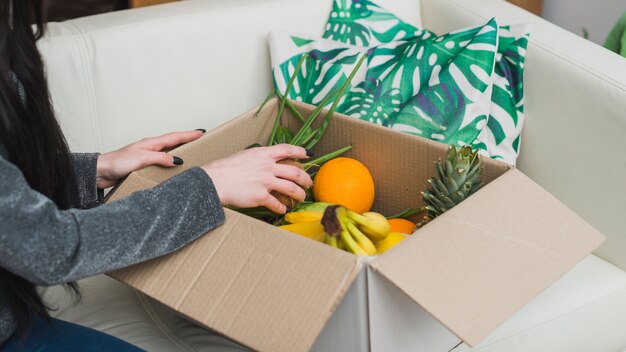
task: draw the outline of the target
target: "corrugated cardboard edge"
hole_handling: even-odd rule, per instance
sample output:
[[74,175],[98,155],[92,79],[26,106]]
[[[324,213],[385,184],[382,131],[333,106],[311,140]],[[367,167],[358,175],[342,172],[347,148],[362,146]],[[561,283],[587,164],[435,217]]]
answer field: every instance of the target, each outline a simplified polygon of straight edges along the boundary
[[605,237],[518,170],[513,168],[451,210],[419,230],[409,239],[374,261],[371,267],[394,284],[460,338],[471,346],[476,345],[501,323],[574,266],[601,244]]
[[[177,252],[109,274],[115,278],[126,283],[199,324],[216,331],[242,344],[261,351],[304,351],[310,348],[338,306],[362,267],[357,257],[292,234],[227,209],[227,220],[225,225],[204,236]],[[294,259],[294,268],[303,268],[312,276],[330,275],[331,279],[316,288],[311,286],[311,277],[299,277],[299,286],[278,292],[277,296],[289,296],[296,302],[295,308],[288,300],[280,301],[270,298],[255,306],[247,303],[265,295],[273,295],[265,282],[261,282],[262,292],[246,286],[251,282],[259,283],[264,274],[270,273],[276,278],[275,289],[280,290],[281,280],[288,281],[296,276],[291,267],[279,271],[275,268],[255,270],[257,264],[264,268],[268,268],[267,260],[259,259],[262,255],[252,253],[235,264],[243,266],[234,272],[229,257],[240,251],[241,237],[258,235],[264,238],[255,242],[258,247],[267,246],[264,255],[285,257],[285,253]],[[262,117],[255,117],[256,110],[252,110],[208,133],[199,140],[176,149],[174,153],[185,158],[187,168],[200,163],[200,156],[226,134],[232,135],[232,129],[239,131],[245,123],[249,129],[247,133],[251,136],[258,134],[250,124],[263,125]],[[185,169],[167,169],[152,167],[130,175],[113,194],[110,200],[114,201],[139,190],[151,187]],[[226,155],[250,144],[242,142],[234,146],[230,145],[218,152]],[[263,110],[266,116],[275,114],[278,101],[272,100]],[[320,255],[327,261],[320,264],[306,262],[307,255]],[[281,242],[272,248],[267,248],[269,242],[279,238]],[[253,233],[252,226],[262,228],[262,234]],[[280,327],[272,326],[271,320],[278,318]],[[293,312],[299,310],[307,313],[297,317]],[[201,269],[194,269],[192,264],[201,265]],[[226,233],[229,226],[236,233]],[[214,303],[203,304],[203,298]],[[212,257],[203,260],[202,255]],[[264,315],[269,319],[257,319]]]
[[[218,232],[207,234],[177,252],[109,274],[113,277],[135,288],[200,325],[206,327],[253,349],[261,351],[305,351],[309,350],[338,306],[362,267],[357,258],[344,253],[339,261],[331,248],[259,222],[259,226],[268,227],[258,232],[247,234],[262,237],[256,241],[257,247],[270,246],[268,236],[283,236],[278,240],[285,243],[281,248],[242,255],[239,261],[224,259],[240,251],[243,234]],[[321,250],[338,260],[313,265],[303,253],[313,256],[318,255]],[[292,259],[293,267],[284,267],[277,272],[271,257],[284,258],[284,253]],[[234,223],[250,220],[235,212],[227,210],[227,222]],[[324,283],[324,287],[316,286],[313,276],[326,277],[333,278]],[[299,268],[304,268],[296,288],[292,287]],[[272,296],[291,297],[291,299],[271,299]],[[282,290],[280,282],[292,282]],[[273,282],[264,279],[269,276],[276,278]],[[229,263],[235,263],[238,267],[232,267]],[[250,315],[250,310],[258,313]]]
[[150,188],[155,186],[159,183],[145,177],[138,172],[133,172],[118,186],[111,190],[107,197],[106,202],[112,202],[121,199],[137,191]]

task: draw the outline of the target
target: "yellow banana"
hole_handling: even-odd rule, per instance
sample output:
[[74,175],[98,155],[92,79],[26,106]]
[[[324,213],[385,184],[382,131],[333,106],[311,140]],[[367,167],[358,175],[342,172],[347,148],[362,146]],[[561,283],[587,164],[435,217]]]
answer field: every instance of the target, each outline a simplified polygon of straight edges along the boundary
[[355,241],[359,246],[368,256],[372,256],[377,254],[376,248],[370,239],[364,234],[359,230],[355,224],[348,220],[343,224],[346,228]]
[[340,234],[341,241],[345,244],[346,250],[356,255],[363,256],[368,256],[365,252],[350,235],[347,229],[343,228]]
[[324,212],[314,211],[298,211],[296,212],[291,212],[286,214],[284,218],[288,222],[292,224],[306,222],[317,221],[321,221]]
[[332,235],[328,234],[324,232],[325,238],[325,242],[330,246],[336,248],[338,248],[338,241],[336,237]]
[[388,235],[390,231],[390,225],[386,218],[381,214],[374,212],[368,212],[361,214],[359,214],[353,211],[348,211],[347,217],[356,223],[358,227],[371,241],[376,242],[384,240]]
[[319,241],[324,241],[326,236],[321,236],[322,233],[324,233],[324,228],[320,221],[311,221],[309,222],[304,222],[298,223],[279,226],[279,228],[298,234],[305,237],[313,239]]
[[326,238],[326,233],[322,231],[316,235],[310,238],[312,239],[319,242],[325,242]]
[[346,249],[344,242],[340,240],[340,237],[337,242],[337,248],[341,250],[347,251],[347,247]]
[[333,204],[322,202],[312,202],[314,203],[310,203],[299,206],[300,211],[312,211],[324,213],[324,212],[328,206],[332,205]]
[[321,222],[325,230],[328,233],[327,242],[329,237],[334,237],[338,243],[337,242],[337,247],[343,247],[343,249],[354,254],[366,256],[366,252],[362,249],[352,237],[347,229],[344,225],[348,220],[346,207],[338,206],[328,206],[325,211]]
[[376,244],[376,248],[379,254],[381,254],[385,252],[389,249],[393,247],[408,237],[408,235],[397,232],[391,232],[387,237],[386,239],[377,243]]

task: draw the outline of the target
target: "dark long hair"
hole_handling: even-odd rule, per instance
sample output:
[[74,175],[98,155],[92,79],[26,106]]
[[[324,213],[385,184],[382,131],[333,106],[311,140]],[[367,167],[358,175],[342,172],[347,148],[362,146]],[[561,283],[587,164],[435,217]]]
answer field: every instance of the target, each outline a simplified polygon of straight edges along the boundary
[[[9,160],[19,168],[32,188],[53,200],[61,210],[76,206],[77,191],[68,147],[52,108],[42,60],[36,46],[36,41],[42,37],[44,32],[44,12],[42,0],[0,0],[0,143],[7,151]],[[17,325],[18,333],[24,338],[28,332],[34,316],[39,315],[48,319],[47,310],[34,285],[28,281],[5,270],[0,267],[0,279],[7,289],[9,303]],[[69,285],[78,295],[78,290],[74,283]]]

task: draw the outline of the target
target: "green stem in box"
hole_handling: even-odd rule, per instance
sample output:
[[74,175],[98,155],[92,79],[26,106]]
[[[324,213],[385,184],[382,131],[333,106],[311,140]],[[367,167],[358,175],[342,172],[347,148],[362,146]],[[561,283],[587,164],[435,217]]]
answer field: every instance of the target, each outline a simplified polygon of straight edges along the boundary
[[302,65],[308,58],[308,54],[304,53],[298,62],[295,68],[294,73],[290,79],[286,88],[284,96],[282,97],[277,116],[276,117],[274,125],[267,144],[269,146],[274,145],[276,135],[280,122],[285,105],[286,104],[287,96],[300,70]]
[[309,149],[316,145],[323,136],[325,132],[329,125],[333,115],[338,105],[346,90],[356,74],[360,67],[367,57],[367,54],[364,54],[350,74],[346,81],[342,86],[338,94],[320,127],[317,131],[314,139],[306,145],[306,148]]
[[230,209],[251,217],[259,219],[263,219],[275,217],[278,215],[265,207],[245,208],[235,208],[227,207],[230,208]]
[[276,96],[276,90],[274,89],[268,94],[258,109],[255,114],[255,116],[258,116],[260,112],[270,99]]
[[320,165],[344,153],[348,151],[353,147],[351,146],[347,146],[332,152],[324,155],[320,157],[302,164],[304,167],[306,169],[312,166]]
[[[306,120],[293,104],[288,98],[284,101],[286,102],[286,107],[300,120],[303,124]],[[277,96],[280,100],[284,99],[283,95],[278,91],[274,89],[273,93],[270,93],[271,96]]]
[[[307,121],[303,126],[310,127],[321,111],[326,106],[330,100],[334,98],[334,102],[321,125],[320,128],[314,131],[315,135],[314,139],[309,142],[306,146],[309,149],[317,144],[324,134],[332,118],[333,114],[343,95],[362,64],[367,57],[367,54],[364,54],[341,87],[337,90],[330,93],[320,102]],[[293,144],[301,146],[304,145],[303,140],[308,139],[303,129],[302,129],[293,137]]]
[[415,215],[420,214],[426,211],[424,208],[408,208],[396,214],[387,217],[388,220],[399,218],[406,219],[410,218],[410,217]]
[[326,104],[327,105],[331,99],[335,98],[339,90],[334,90],[324,97],[322,101],[318,104],[314,110],[294,137],[293,144],[300,146],[303,144],[302,140],[309,140],[311,137],[311,135],[315,135],[315,132],[310,129],[311,126],[318,116]]

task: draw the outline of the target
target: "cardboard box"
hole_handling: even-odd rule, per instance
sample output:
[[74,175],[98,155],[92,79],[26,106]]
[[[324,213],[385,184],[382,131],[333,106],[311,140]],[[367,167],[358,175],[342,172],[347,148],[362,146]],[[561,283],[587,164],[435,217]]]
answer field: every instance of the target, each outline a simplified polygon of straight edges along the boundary
[[[363,258],[287,232],[252,218],[226,209],[226,223],[178,252],[117,272],[111,275],[195,321],[255,350],[268,351],[367,351],[448,351],[461,341],[474,345],[598,246],[604,237],[518,170],[498,161],[484,159],[484,179],[488,184],[459,205],[430,223],[399,245],[376,258]],[[350,144],[355,147],[347,154],[361,161],[371,170],[376,186],[375,210],[387,215],[421,204],[420,195],[434,171],[433,162],[446,154],[447,146],[337,114],[327,133],[315,150],[317,156]],[[258,117],[251,111],[208,133],[199,140],[180,147],[173,153],[185,159],[185,168],[232,154],[253,143],[263,143],[269,135],[277,109],[275,100],[267,104]],[[113,196],[114,200],[155,185],[184,170],[152,167],[130,175]],[[294,127],[297,121],[287,113],[286,120]],[[312,106],[297,104],[308,115]]]

